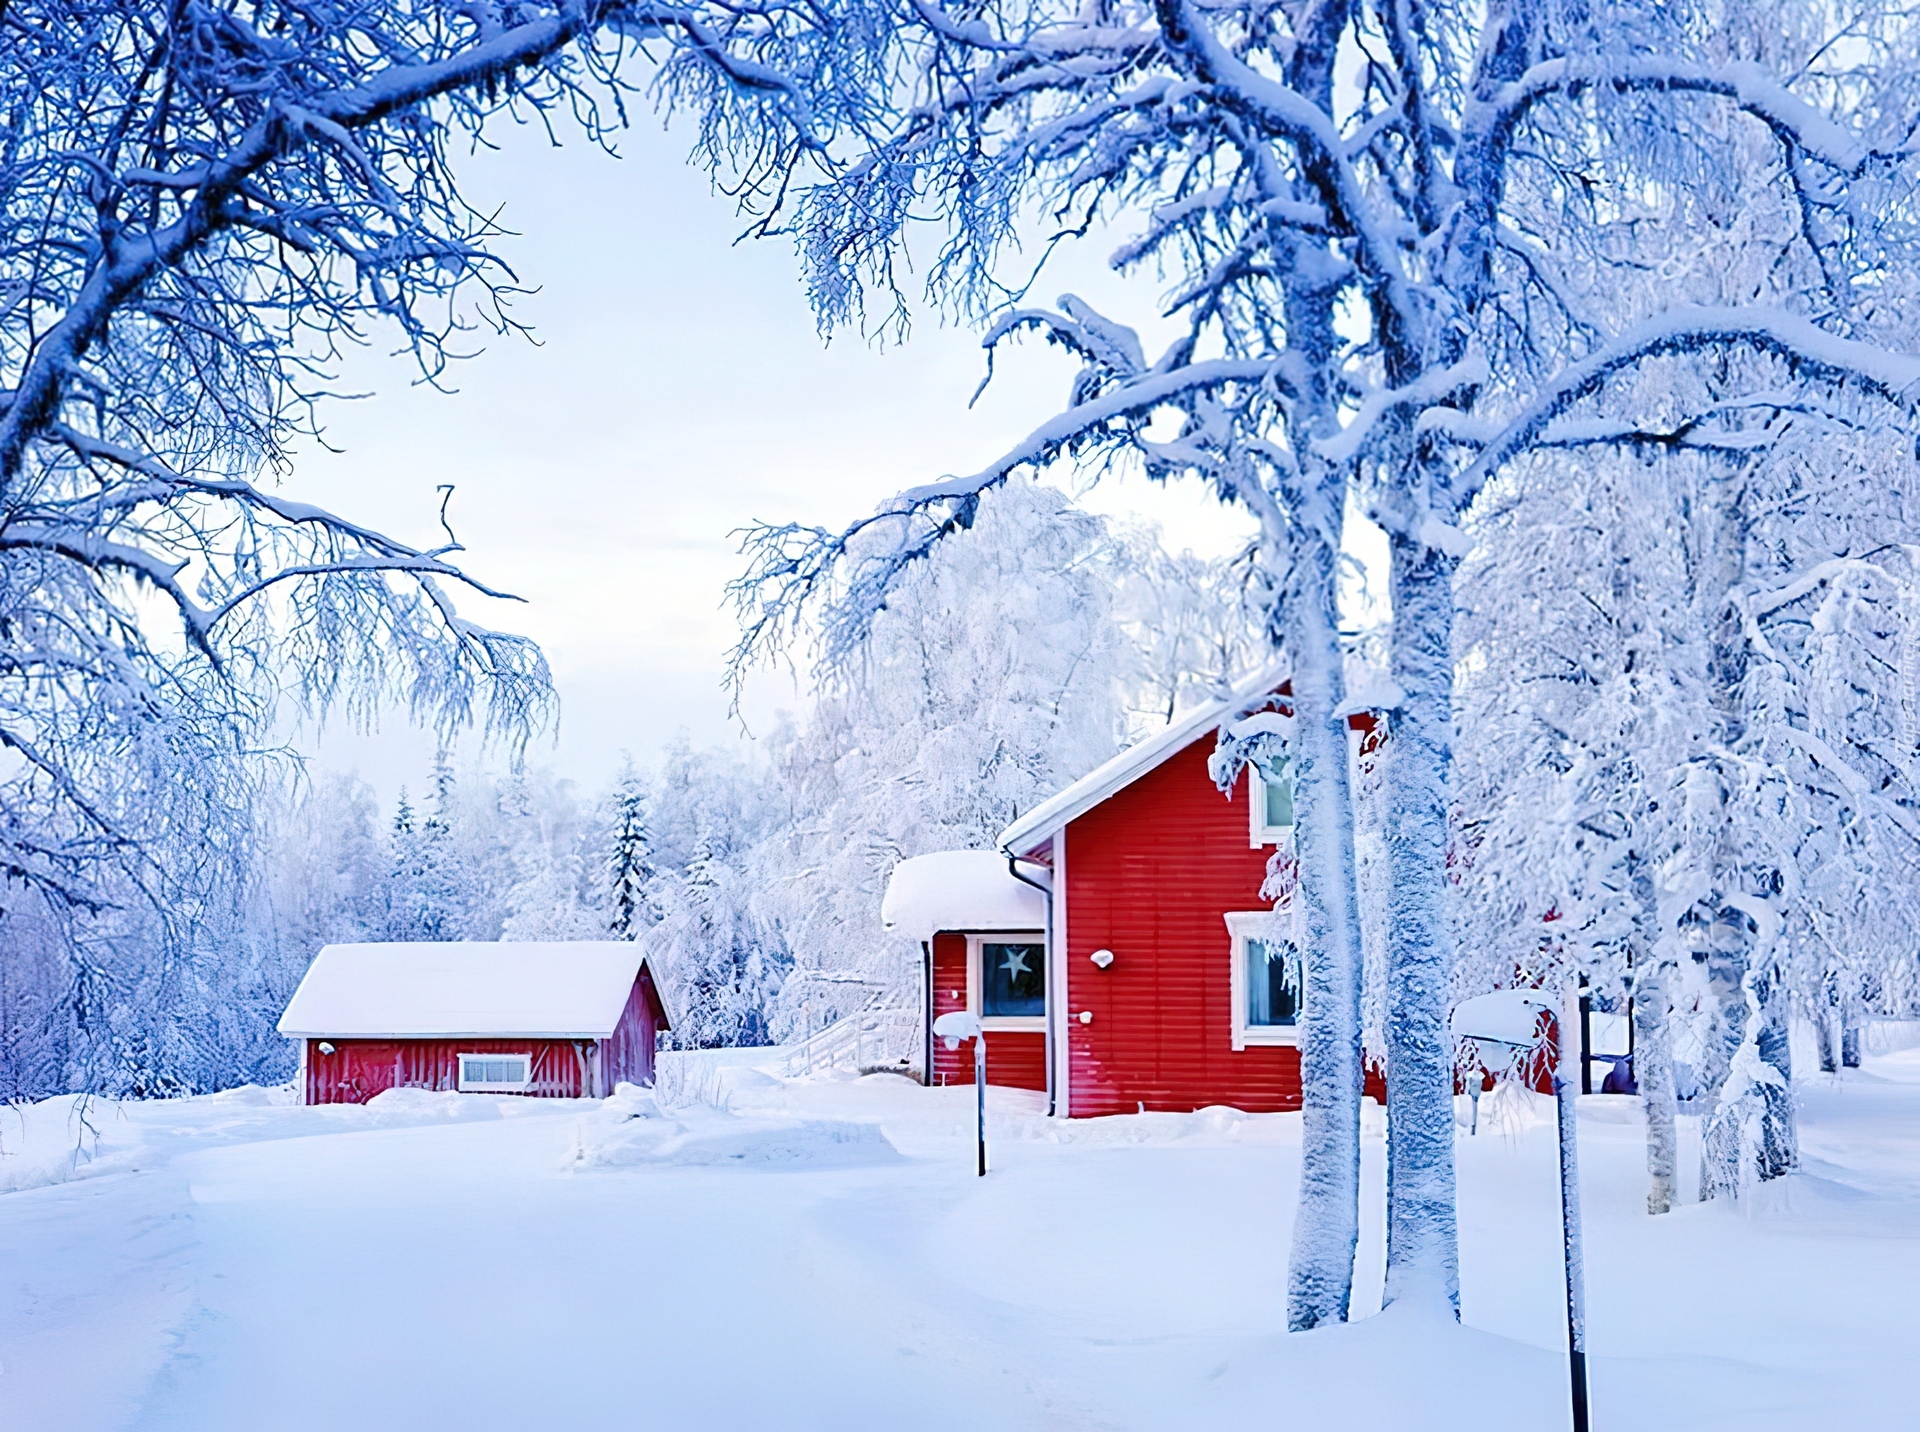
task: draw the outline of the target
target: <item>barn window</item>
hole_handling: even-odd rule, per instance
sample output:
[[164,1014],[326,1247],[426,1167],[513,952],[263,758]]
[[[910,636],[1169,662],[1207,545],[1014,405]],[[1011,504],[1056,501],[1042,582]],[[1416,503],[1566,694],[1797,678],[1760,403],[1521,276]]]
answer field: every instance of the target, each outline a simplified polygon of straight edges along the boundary
[[1290,838],[1294,820],[1291,772],[1285,757],[1279,760],[1274,780],[1267,778],[1256,768],[1249,768],[1250,814],[1250,844],[1255,847],[1280,843]]
[[969,939],[970,1006],[978,1011],[982,1018],[1003,1029],[1043,1028],[1046,1011],[1045,944],[1040,938],[976,937]]
[[1238,1051],[1250,1045],[1295,1044],[1303,990],[1301,963],[1298,950],[1288,935],[1288,921],[1271,910],[1226,914],[1230,951],[1231,1047]]
[[458,1089],[469,1092],[514,1092],[526,1090],[530,1083],[531,1056],[526,1054],[460,1053]]

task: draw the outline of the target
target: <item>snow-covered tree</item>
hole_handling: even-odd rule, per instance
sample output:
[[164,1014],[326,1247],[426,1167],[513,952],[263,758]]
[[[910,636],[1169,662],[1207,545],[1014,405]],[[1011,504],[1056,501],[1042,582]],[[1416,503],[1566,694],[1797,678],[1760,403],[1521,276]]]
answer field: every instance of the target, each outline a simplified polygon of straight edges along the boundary
[[[984,472],[912,488],[845,533],[773,528],[761,533],[745,655],[780,639],[808,601],[828,601],[829,656],[848,651],[899,573],[968,521],[980,493],[1024,466],[1133,453],[1158,475],[1193,474],[1258,518],[1277,610],[1269,628],[1295,658],[1301,817],[1304,892],[1330,887],[1331,908],[1313,920],[1308,962],[1338,970],[1317,1005],[1338,1031],[1304,1036],[1308,1086],[1344,1085],[1356,960],[1344,749],[1325,751],[1341,697],[1331,591],[1344,495],[1355,486],[1391,544],[1393,730],[1384,764],[1389,912],[1389,1296],[1455,1300],[1450,1049],[1443,1030],[1452,950],[1447,868],[1453,734],[1452,584],[1464,515],[1492,479],[1534,450],[1675,440],[1748,450],[1773,443],[1790,393],[1908,408],[1920,365],[1897,355],[1910,248],[1912,19],[1899,7],[1757,6],[1734,12],[1686,5],[1265,3],[1014,4],[985,10],[900,2],[879,34],[868,113],[835,135],[846,162],[808,184],[798,137],[717,135],[712,149],[790,207],[824,322],[857,319],[870,293],[891,302],[909,230],[944,223],[931,276],[936,298],[997,317],[989,342],[1036,331],[1080,360],[1068,406]],[[1173,339],[1151,358],[1136,331],[1067,298],[1054,311],[1012,308],[1002,258],[1027,223],[1052,223],[1064,236],[1116,218],[1135,226],[1115,264],[1165,274]],[[1700,216],[1727,192],[1726,176],[1765,189],[1794,221],[1778,237],[1767,285],[1708,305],[1690,290],[1639,283],[1632,228],[1652,206]],[[1292,1321],[1302,1327],[1345,1316],[1354,1221],[1330,1210],[1352,1192],[1352,1109],[1310,1109],[1304,1244],[1296,1250]],[[1693,405],[1634,404],[1640,374],[1674,356],[1721,366]],[[750,51],[763,64],[797,60],[840,16],[768,16]]]
[[608,929],[619,939],[633,939],[650,923],[646,888],[655,873],[646,824],[646,787],[629,759],[616,783],[609,801],[610,839],[606,857],[606,884],[609,910]]
[[1114,754],[1128,730],[1128,705],[1168,701],[1193,679],[1181,663],[1210,655],[1184,646],[1164,652],[1152,672],[1122,626],[1116,603],[1125,588],[1144,622],[1148,611],[1203,607],[1205,594],[1150,580],[1131,563],[1145,536],[1124,540],[1054,489],[1022,479],[982,499],[970,526],[899,581],[852,661],[841,668],[775,762],[792,815],[762,850],[763,912],[778,922],[796,956],[796,984],[785,1002],[791,1018],[804,1000],[816,1018],[873,989],[918,983],[918,951],[882,935],[878,911],[887,876],[898,860],[938,850],[989,848],[1007,823]]
[[[290,711],[368,721],[394,704],[445,734],[475,721],[517,748],[550,707],[549,673],[537,647],[460,615],[455,593],[491,590],[464,571],[443,499],[433,539],[407,541],[277,490],[295,440],[315,433],[341,348],[388,337],[434,382],[477,327],[516,332],[504,302],[514,282],[490,251],[500,229],[464,200],[450,158],[490,123],[571,119],[590,141],[605,140],[602,105],[619,114],[624,67],[647,41],[683,41],[678,94],[750,85],[767,106],[793,108],[790,87],[724,53],[744,16],[639,2],[383,0],[341,8],[248,0],[16,0],[0,6],[0,679],[0,869],[6,908],[24,920],[61,922],[70,1011],[130,994],[123,961],[145,949],[160,996],[187,987],[206,941],[186,910],[230,908],[255,878],[253,845],[292,769],[271,751]],[[444,926],[428,891],[401,918],[429,934]],[[415,831],[423,859],[444,835]]]

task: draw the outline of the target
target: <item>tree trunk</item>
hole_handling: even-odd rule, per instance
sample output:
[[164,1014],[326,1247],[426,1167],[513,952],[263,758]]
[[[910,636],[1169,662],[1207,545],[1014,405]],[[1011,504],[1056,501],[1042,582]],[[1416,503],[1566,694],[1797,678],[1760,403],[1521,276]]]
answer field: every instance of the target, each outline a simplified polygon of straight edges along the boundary
[[1650,1216],[1669,1212],[1676,1198],[1677,1135],[1676,1110],[1664,967],[1650,959],[1645,971],[1636,971],[1632,1000],[1634,1039],[1634,1076],[1645,1109],[1649,1182],[1647,1205]]
[[1335,616],[1336,552],[1317,534],[1300,543],[1288,616],[1287,643],[1293,657],[1296,899],[1305,987],[1300,1029],[1303,1097],[1302,1168],[1288,1283],[1289,1328],[1301,1331],[1346,1320],[1358,1234],[1361,1082],[1360,971],[1361,950],[1353,857],[1353,819],[1346,724],[1333,714],[1344,699],[1343,665]]
[[1859,1068],[1862,1062],[1861,1031],[1858,1025],[1849,1022],[1844,1025],[1841,1040],[1843,1066],[1847,1068]]
[[1787,997],[1783,980],[1775,972],[1763,980],[1756,981],[1763,1017],[1757,1040],[1759,1057],[1779,1074],[1783,1084],[1761,1086],[1763,1106],[1757,1176],[1763,1181],[1783,1176],[1799,1166],[1797,1137],[1791,1088],[1792,1076]]
[[1387,936],[1388,1250],[1385,1302],[1414,1297],[1458,1308],[1458,1265],[1454,1186],[1453,1059],[1446,1026],[1453,945],[1447,912],[1453,611],[1450,558],[1424,544],[1396,536],[1391,546],[1392,666],[1403,699],[1385,742],[1390,923]]

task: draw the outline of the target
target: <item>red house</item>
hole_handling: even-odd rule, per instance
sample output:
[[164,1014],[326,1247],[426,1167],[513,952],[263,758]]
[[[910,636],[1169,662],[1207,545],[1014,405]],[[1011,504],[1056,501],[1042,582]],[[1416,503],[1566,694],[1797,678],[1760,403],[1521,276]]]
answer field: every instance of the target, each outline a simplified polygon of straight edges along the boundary
[[[998,852],[954,852],[901,862],[890,881],[882,921],[923,943],[929,1022],[950,1010],[971,1009],[986,1029],[989,1082],[1047,1091],[1050,1113],[1073,1117],[1231,1105],[1254,1113],[1299,1108],[1301,1097],[1297,1031],[1299,978],[1289,910],[1260,897],[1270,857],[1291,844],[1291,786],[1267,783],[1249,770],[1224,797],[1206,769],[1229,701],[1206,706],[1108,762],[1015,822],[1000,836]],[[972,1050],[938,1048],[927,1038],[929,1082],[971,1082]],[[1356,751],[1370,748],[1376,722],[1365,714],[1348,717]]]
[[629,941],[554,943],[487,942],[346,944],[325,947],[309,968],[277,1026],[283,1035],[301,1040],[301,1081],[306,1103],[361,1103],[392,1087],[567,1098],[606,1096],[620,1082],[649,1085],[653,1079],[656,1034],[671,1027],[657,984],[637,946]]

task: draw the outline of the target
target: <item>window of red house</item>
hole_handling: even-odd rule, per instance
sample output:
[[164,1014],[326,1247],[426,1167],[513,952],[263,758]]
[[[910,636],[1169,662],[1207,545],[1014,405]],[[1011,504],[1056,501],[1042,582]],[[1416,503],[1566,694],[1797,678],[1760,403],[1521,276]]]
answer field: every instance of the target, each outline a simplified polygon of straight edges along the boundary
[[980,945],[981,1014],[983,1018],[1009,1018],[1042,1017],[1045,1013],[1045,973],[1044,946],[1039,943],[982,941]]
[[1231,1047],[1237,1051],[1249,1045],[1296,1044],[1303,989],[1300,953],[1290,937],[1291,918],[1267,910],[1229,913],[1224,916],[1229,936],[1231,1019]]

